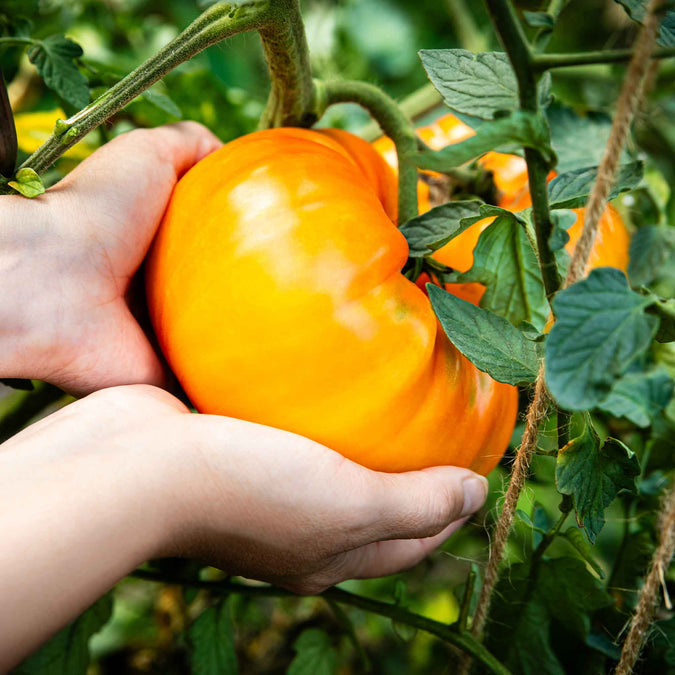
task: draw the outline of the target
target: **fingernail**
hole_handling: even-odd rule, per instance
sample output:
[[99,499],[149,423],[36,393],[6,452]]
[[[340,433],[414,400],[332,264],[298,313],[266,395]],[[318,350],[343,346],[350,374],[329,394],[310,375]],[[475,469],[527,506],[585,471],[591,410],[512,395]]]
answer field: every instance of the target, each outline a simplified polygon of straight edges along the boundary
[[488,481],[482,476],[475,475],[466,478],[463,482],[464,503],[461,515],[463,517],[474,513],[479,510],[485,501],[487,496],[488,486]]

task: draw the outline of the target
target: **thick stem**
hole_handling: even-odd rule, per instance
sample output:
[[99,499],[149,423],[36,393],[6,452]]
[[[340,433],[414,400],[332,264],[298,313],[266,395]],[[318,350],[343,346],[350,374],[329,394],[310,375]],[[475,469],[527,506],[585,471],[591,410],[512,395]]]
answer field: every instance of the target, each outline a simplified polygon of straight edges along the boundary
[[[538,55],[533,58],[532,66],[536,72],[560,68],[602,64],[621,63],[629,62],[634,53],[634,48],[609,51],[591,51],[583,53],[557,54],[546,54]],[[665,47],[654,50],[650,58],[665,59],[675,57],[675,47]]]
[[[522,28],[511,4],[508,0],[486,0],[491,18],[513,67],[519,87],[520,108],[533,113],[539,112],[539,105],[536,73],[532,70],[533,57]],[[525,158],[527,163],[539,262],[546,294],[550,301],[561,285],[561,280],[549,242],[553,227],[550,214],[546,179],[549,169],[546,159],[537,149],[525,148]]]
[[266,128],[285,126],[311,126],[316,120],[314,88],[309,60],[309,52],[298,0],[275,0],[270,7],[272,20],[259,30],[271,78],[271,89],[267,106],[260,121],[260,128]]
[[[318,596],[330,601],[354,607],[389,618],[397,622],[411,626],[429,633],[471,654],[491,672],[497,675],[509,675],[510,671],[504,666],[478,642],[468,634],[463,634],[447,625],[413,613],[397,605],[383,602],[349,592],[332,586]],[[208,590],[217,594],[225,594],[238,593],[252,597],[297,597],[292,592],[273,586],[251,586],[227,580],[217,582],[213,581],[190,580],[183,578],[168,578],[167,575],[145,570],[136,570],[131,576],[148,581],[181,585],[189,587]]]
[[39,173],[43,172],[67,150],[171,70],[210,45],[241,32],[267,26],[269,20],[269,9],[267,0],[249,0],[244,2],[230,3],[217,3],[207,10],[179,35],[156,54],[121,80],[88,106],[67,120],[58,123],[54,134],[24,162],[20,168],[30,167]]
[[385,135],[389,136],[394,142],[397,150],[399,191],[398,196],[398,223],[403,224],[418,214],[417,197],[417,169],[413,161],[417,151],[417,138],[412,124],[393,99],[376,86],[362,82],[350,81],[323,82],[326,105],[347,102],[357,103],[367,110],[377,122]]

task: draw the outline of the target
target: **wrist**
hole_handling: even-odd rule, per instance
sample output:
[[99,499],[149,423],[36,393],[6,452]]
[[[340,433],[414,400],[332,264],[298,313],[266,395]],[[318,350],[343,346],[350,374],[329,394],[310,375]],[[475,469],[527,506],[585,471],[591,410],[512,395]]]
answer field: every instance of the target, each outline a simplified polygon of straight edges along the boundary
[[49,268],[55,265],[54,250],[50,251],[47,236],[49,223],[40,219],[44,208],[39,209],[23,197],[4,196],[0,198],[0,276],[4,283],[3,292],[0,296],[0,377],[38,379],[48,379],[56,348],[57,338],[52,319],[54,301],[47,278]]

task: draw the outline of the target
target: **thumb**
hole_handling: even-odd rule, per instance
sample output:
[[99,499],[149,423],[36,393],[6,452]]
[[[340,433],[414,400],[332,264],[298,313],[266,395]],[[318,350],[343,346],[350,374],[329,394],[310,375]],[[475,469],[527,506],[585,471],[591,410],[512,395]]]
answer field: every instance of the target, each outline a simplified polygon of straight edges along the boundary
[[367,488],[368,494],[364,499],[362,516],[365,526],[362,532],[363,543],[394,539],[415,539],[431,537],[439,533],[450,524],[477,511],[485,501],[489,485],[485,478],[467,469],[448,466],[398,474],[386,474],[373,472]]

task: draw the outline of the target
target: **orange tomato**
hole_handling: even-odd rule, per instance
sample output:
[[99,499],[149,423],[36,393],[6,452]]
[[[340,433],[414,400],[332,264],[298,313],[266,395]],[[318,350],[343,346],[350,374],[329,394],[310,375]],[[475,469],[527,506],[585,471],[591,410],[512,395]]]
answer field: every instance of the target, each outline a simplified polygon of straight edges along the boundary
[[[493,172],[493,179],[498,192],[498,205],[515,212],[531,206],[526,162],[518,156],[490,151],[478,160],[480,167]],[[609,205],[601,216],[598,230],[588,263],[588,269],[601,266],[614,266],[626,272],[629,258],[629,233],[618,212]],[[495,219],[489,217],[474,224],[433,254],[434,259],[460,272],[467,272],[474,263],[473,252],[481,234]],[[452,114],[446,114],[431,125],[418,129],[417,134],[435,151],[473,135],[474,131]],[[445,284],[446,290],[463,299],[478,304],[485,290],[484,285],[477,283]],[[397,165],[395,148],[390,138],[382,137],[372,144],[394,170]],[[568,231],[570,239],[565,248],[571,255],[581,234],[584,214],[584,209],[574,209],[578,219]],[[428,195],[428,188],[422,178],[418,186],[419,211],[423,213],[431,208]],[[429,281],[428,275],[423,274],[418,281],[421,288]],[[549,180],[556,176],[555,172],[550,172]]]
[[517,389],[496,382],[476,368],[451,345],[436,319],[426,295],[400,273],[408,255],[407,243],[395,225],[396,180],[392,171],[367,142],[345,132],[273,128],[236,139],[197,164],[177,184],[147,262],[146,288],[151,317],[163,353],[198,411],[231,416],[292,431],[325,444],[364,466],[383,471],[403,471],[444,464],[464,466],[486,475],[497,463],[511,438],[517,411]]

